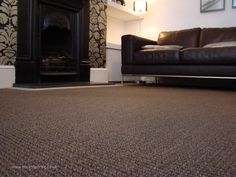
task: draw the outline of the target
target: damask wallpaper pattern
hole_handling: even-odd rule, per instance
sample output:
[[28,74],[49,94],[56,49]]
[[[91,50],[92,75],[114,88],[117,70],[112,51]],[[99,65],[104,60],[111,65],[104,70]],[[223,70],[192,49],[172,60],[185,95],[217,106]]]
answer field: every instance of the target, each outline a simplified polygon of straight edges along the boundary
[[[106,61],[106,11],[105,13],[107,0],[90,0],[90,29],[89,36],[90,40],[89,45],[89,58],[91,62],[91,67],[105,67]],[[0,65],[13,65],[15,61],[16,55],[17,30],[16,32],[17,25],[17,0],[0,0]]]
[[15,60],[16,54],[16,38],[17,34],[16,30],[17,22],[17,0],[0,0],[0,65],[13,65]]
[[107,0],[90,0],[90,32],[89,36],[90,40],[89,49],[89,58],[91,63],[91,67],[96,68],[101,68],[105,67],[106,63],[106,23],[107,25],[106,8]]

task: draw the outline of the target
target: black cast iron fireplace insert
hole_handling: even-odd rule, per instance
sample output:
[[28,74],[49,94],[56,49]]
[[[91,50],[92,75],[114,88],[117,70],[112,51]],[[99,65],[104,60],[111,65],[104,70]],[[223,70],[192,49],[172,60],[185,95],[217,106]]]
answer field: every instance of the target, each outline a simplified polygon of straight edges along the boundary
[[62,81],[89,81],[88,43],[89,37],[88,31],[89,27],[89,2],[85,0],[23,0],[18,2],[18,42],[16,64],[15,62],[16,70],[16,84],[21,83],[53,82]]
[[76,73],[77,63],[73,54],[73,45],[77,45],[73,43],[73,39],[76,32],[75,24],[73,21],[73,16],[74,14],[67,10],[62,9],[51,6],[46,5],[42,5],[41,8],[40,22],[41,20],[40,27],[41,56],[40,63],[40,74],[55,74],[53,75],[60,74],[71,74]]

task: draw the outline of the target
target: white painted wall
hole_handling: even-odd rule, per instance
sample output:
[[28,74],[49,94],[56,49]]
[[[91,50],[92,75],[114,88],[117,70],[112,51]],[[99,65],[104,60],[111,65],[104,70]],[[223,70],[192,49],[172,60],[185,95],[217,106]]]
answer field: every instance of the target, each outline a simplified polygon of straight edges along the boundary
[[[141,21],[141,31],[140,29],[141,36],[156,40],[160,31],[166,31],[197,27],[225,27],[236,26],[236,9],[232,9],[232,0],[225,0],[225,10],[223,11],[212,12],[204,13],[200,13],[200,0],[147,0],[148,4],[148,12],[145,16],[144,20]],[[132,4],[133,0],[126,0],[126,5],[132,8]],[[132,24],[128,25],[127,23],[127,29],[131,29],[133,25]]]
[[121,36],[125,33],[124,28],[124,21],[118,19],[113,17],[108,16],[107,19],[107,42],[110,43],[121,44]]
[[107,43],[106,56],[107,58],[106,67],[109,71],[109,81],[121,81],[121,45],[114,44],[110,43]]
[[143,20],[136,20],[134,21],[129,21],[125,22],[124,29],[125,34],[131,34],[139,36],[143,35],[142,34],[141,31],[142,33],[142,28],[141,30],[142,26],[141,27],[142,23]]

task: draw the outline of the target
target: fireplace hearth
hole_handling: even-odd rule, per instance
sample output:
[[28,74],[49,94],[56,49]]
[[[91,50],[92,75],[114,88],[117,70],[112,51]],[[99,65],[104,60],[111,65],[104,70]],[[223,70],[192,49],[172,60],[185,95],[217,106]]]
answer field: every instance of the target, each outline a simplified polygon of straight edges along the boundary
[[88,59],[89,23],[89,2],[85,0],[25,0],[23,1],[18,1],[18,39],[17,56],[15,64],[16,68],[16,84],[27,83],[70,81],[89,81],[89,63]]

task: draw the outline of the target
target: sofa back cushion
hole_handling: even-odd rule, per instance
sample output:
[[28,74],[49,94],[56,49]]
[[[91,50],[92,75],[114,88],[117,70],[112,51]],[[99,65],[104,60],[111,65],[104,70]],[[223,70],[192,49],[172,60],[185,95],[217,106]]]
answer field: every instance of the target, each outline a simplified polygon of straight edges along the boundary
[[200,47],[202,47],[208,44],[212,43],[221,42],[232,41],[236,41],[236,27],[229,27],[225,28],[204,28],[201,30],[200,39]]
[[198,47],[200,34],[200,28],[194,28],[190,29],[186,29],[177,31],[166,31],[159,33],[158,40],[158,45],[180,45],[184,47],[184,48],[191,47]]

